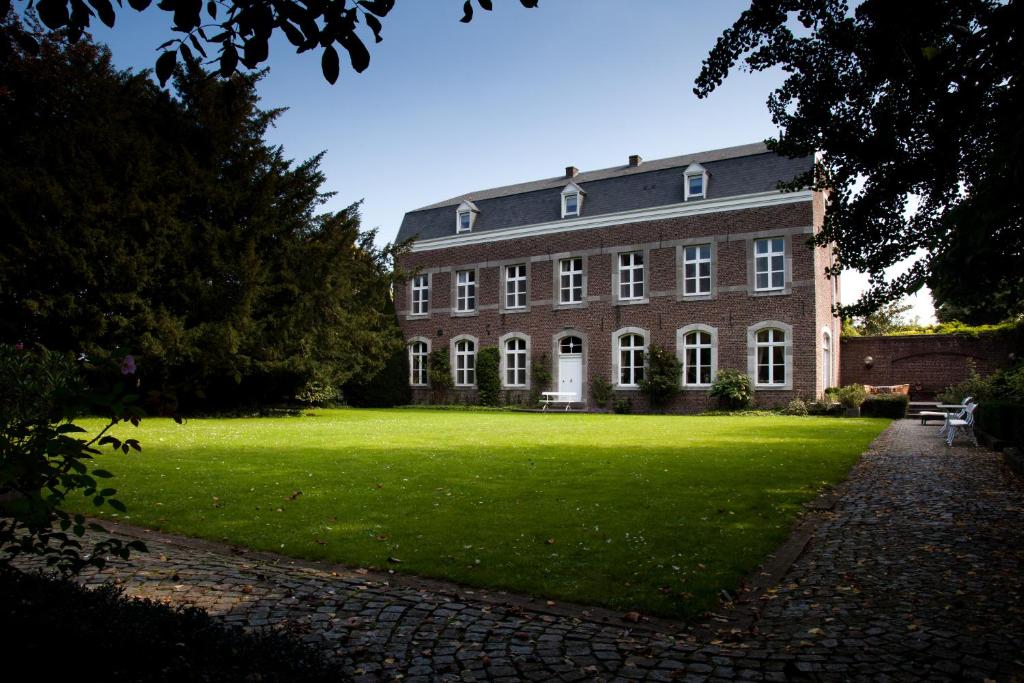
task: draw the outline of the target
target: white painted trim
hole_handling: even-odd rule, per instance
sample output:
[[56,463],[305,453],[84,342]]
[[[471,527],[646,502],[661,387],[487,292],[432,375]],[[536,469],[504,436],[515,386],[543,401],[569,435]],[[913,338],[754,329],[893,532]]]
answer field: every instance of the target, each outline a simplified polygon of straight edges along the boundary
[[[480,211],[470,200],[465,200],[456,208],[456,234],[463,234],[471,232],[475,222],[476,216]],[[463,229],[461,225],[461,215],[468,212],[469,220],[469,228]]]
[[[582,215],[582,208],[585,192],[574,182],[570,181],[561,192],[561,216],[563,219],[567,217],[576,217]],[[576,195],[577,204],[575,213],[567,213],[567,197],[571,195]]]
[[[717,374],[718,368],[718,332],[716,327],[703,324],[695,323],[678,329],[676,335],[676,353],[682,367],[681,385],[684,390],[708,390]],[[711,339],[710,357],[711,383],[686,384],[685,337],[692,332],[704,332],[709,334]]]
[[[408,362],[409,371],[408,376],[409,385],[412,387],[425,387],[429,386],[429,358],[431,351],[431,339],[424,336],[416,336],[407,340]],[[420,384],[413,381],[412,346],[419,341],[426,344],[426,355],[424,367],[426,378],[426,382]]]
[[[708,194],[708,187],[709,175],[705,168],[698,163],[694,162],[687,167],[684,172],[684,201],[690,201],[691,199],[705,199]],[[701,186],[702,190],[702,194],[690,196],[690,177],[700,176],[702,180]]]
[[450,345],[449,356],[453,385],[457,388],[472,388],[476,387],[476,381],[471,384],[459,384],[457,381],[457,358],[456,351],[457,343],[464,340],[473,342],[474,346],[473,351],[473,366],[474,380],[476,380],[476,364],[478,354],[480,350],[480,346],[478,338],[474,336],[465,334],[452,337],[449,343]]
[[[772,391],[792,390],[794,365],[793,360],[793,330],[792,326],[777,320],[763,320],[747,327],[748,361],[748,374],[755,390]],[[785,335],[784,347],[785,379],[784,384],[758,384],[757,379],[757,351],[756,336],[757,332],[768,328],[773,328],[783,331]]]
[[[503,389],[518,390],[529,390],[531,386],[531,371],[530,373],[532,359],[531,352],[531,340],[530,335],[520,332],[514,331],[505,334],[499,337],[500,367],[501,385]],[[525,384],[521,385],[513,385],[507,384],[507,354],[506,343],[512,339],[522,339],[525,343]]]
[[709,199],[694,203],[680,203],[660,207],[610,213],[594,217],[569,218],[558,221],[491,230],[480,233],[467,233],[414,241],[410,248],[410,252],[417,252],[499,241],[618,225],[628,223],[636,223],[729,211],[785,205],[810,201],[814,194],[809,189],[797,192],[783,193],[774,191],[717,199]]
[[650,332],[645,329],[637,327],[622,327],[612,333],[612,384],[615,389],[634,390],[639,389],[639,384],[620,384],[620,341],[621,337],[630,334],[634,334],[642,336],[644,344],[644,358],[646,367],[646,360],[650,345]]

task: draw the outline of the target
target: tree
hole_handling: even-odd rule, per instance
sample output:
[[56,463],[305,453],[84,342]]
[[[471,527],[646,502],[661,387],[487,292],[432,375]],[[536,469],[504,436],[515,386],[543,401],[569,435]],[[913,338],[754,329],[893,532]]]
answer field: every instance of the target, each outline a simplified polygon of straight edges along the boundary
[[[154,66],[162,86],[171,78],[179,56],[186,65],[195,70],[200,64],[215,65],[221,76],[227,78],[239,72],[239,63],[250,69],[256,69],[269,58],[269,42],[274,33],[280,30],[299,53],[321,48],[321,71],[330,83],[336,83],[340,69],[339,48],[347,52],[353,69],[360,73],[368,67],[371,55],[358,31],[362,23],[378,43],[382,41],[382,21],[394,7],[396,0],[335,0],[331,2],[303,2],[298,0],[183,0],[161,0],[156,8],[173,15],[171,29],[181,35],[164,43]],[[45,26],[54,31],[63,31],[72,42],[80,39],[95,16],[108,27],[114,27],[118,11],[124,11],[122,0],[117,0],[117,8],[108,0],[58,0],[22,0],[28,9],[34,9]],[[6,26],[0,33],[0,51],[16,48],[33,52],[39,48],[37,39],[17,26]],[[468,23],[473,18],[474,7],[470,0],[465,0],[461,22]],[[142,12],[150,6],[152,0],[127,0],[131,9]],[[12,7],[12,0],[0,0],[0,18]],[[475,0],[483,10],[492,10],[492,0]],[[537,7],[539,0],[519,0],[527,8]],[[206,47],[217,48],[212,58]]]
[[653,408],[663,408],[680,390],[680,384],[682,365],[679,359],[670,351],[658,345],[651,345],[646,357],[647,367],[644,377],[640,383],[641,390],[647,394]]
[[905,314],[912,310],[912,305],[898,301],[882,304],[877,310],[860,318],[855,328],[860,335],[886,335],[894,333],[911,325]]
[[333,214],[317,212],[326,199],[319,155],[295,165],[263,138],[279,111],[261,111],[255,89],[259,75],[216,79],[198,69],[178,69],[175,98],[159,89],[144,74],[114,70],[107,50],[84,39],[76,43],[41,37],[37,56],[18,49],[0,61],[0,216],[5,227],[0,237],[0,341],[35,342],[100,359],[119,346],[137,352],[143,389],[176,396],[188,407],[218,408],[291,399],[310,382],[336,387],[353,378],[374,375],[402,344],[393,315],[389,314],[393,247],[375,248],[373,232],[360,231],[358,204]]
[[[806,186],[829,192],[825,226],[813,242],[833,249],[836,257],[831,276],[849,267],[871,274],[871,288],[857,303],[840,308],[844,316],[863,315],[927,284],[940,302],[971,307],[984,317],[999,319],[1022,310],[1024,299],[1024,206],[1021,192],[1024,115],[1021,88],[1024,47],[1018,33],[1024,19],[1021,0],[866,0],[851,11],[843,0],[756,0],[718,40],[696,80],[695,94],[707,98],[740,60],[751,71],[781,68],[789,75],[767,102],[781,136],[768,141],[769,148],[791,157],[823,152],[814,169],[784,185],[790,189]],[[921,257],[906,273],[887,281],[884,269],[911,257]]]

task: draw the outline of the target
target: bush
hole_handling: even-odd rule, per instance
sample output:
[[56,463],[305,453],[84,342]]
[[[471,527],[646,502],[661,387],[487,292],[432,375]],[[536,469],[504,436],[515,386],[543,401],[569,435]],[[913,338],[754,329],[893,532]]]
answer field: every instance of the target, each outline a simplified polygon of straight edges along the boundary
[[731,410],[739,410],[747,407],[751,404],[753,397],[753,387],[750,379],[747,374],[735,369],[720,369],[717,374],[709,393],[713,397],[717,399],[722,407]]
[[787,415],[801,416],[805,416],[809,414],[807,403],[798,397],[790,401],[783,413]]
[[408,350],[403,348],[392,355],[381,370],[371,378],[347,383],[344,388],[343,396],[347,404],[356,407],[367,407],[378,408],[409,404],[412,400],[412,391],[409,385],[410,372]]
[[675,354],[660,346],[652,344],[646,356],[646,371],[644,377],[640,382],[640,388],[648,395],[652,407],[657,408],[664,407],[680,390],[681,364]]
[[529,399],[530,406],[536,406],[540,405],[541,392],[549,390],[552,377],[550,370],[550,364],[548,355],[546,353],[531,362],[531,387]]
[[[838,416],[842,414],[844,410],[842,406],[838,403],[832,402],[812,402],[807,405],[809,415],[822,416]],[[828,391],[825,395],[830,395]]]
[[[339,668],[328,665],[322,653],[293,634],[275,632],[248,634],[239,628],[222,625],[197,607],[174,607],[148,600],[125,597],[120,589],[107,585],[93,591],[70,581],[14,572],[0,572],[0,598],[5,647],[22,659],[43,664],[47,677],[63,680],[80,679],[86,662],[92,662],[109,681],[185,681],[189,680],[256,681],[324,681],[345,680]],[[60,657],[54,657],[54,648],[60,646]]]
[[1012,442],[1019,448],[1024,449],[1024,402],[1006,399],[991,399],[979,403],[975,414],[976,424],[980,430],[994,437]]
[[478,403],[483,406],[499,406],[501,387],[500,364],[500,353],[497,347],[491,346],[481,347],[477,354],[476,363],[476,378],[478,390]]
[[969,361],[970,365],[969,376],[967,380],[956,385],[952,385],[938,395],[939,400],[946,403],[959,403],[967,396],[971,396],[980,403],[984,401],[1009,399],[1024,402],[1024,363],[1008,368],[998,370],[983,378],[977,372],[974,364]]
[[432,398],[434,403],[441,404],[446,403],[449,389],[453,386],[453,381],[448,350],[444,348],[433,350],[428,357],[428,378],[432,391]]
[[605,408],[609,403],[613,396],[613,386],[609,380],[597,376],[591,383],[591,395],[596,405],[601,408]]
[[900,394],[881,394],[868,396],[862,405],[862,415],[870,417],[881,417],[899,419],[906,417],[909,403],[909,396]]
[[864,402],[868,395],[863,385],[859,384],[851,384],[836,389],[833,393],[837,401],[846,408],[859,408]]
[[632,411],[632,402],[630,398],[626,397],[616,399],[613,405],[613,411],[617,414],[630,414]]

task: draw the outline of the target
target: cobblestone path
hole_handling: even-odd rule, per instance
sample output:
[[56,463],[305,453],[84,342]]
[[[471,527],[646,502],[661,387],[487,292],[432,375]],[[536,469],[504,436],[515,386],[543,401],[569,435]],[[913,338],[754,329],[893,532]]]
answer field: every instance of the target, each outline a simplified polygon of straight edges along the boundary
[[440,583],[400,581],[383,574],[318,568],[268,556],[238,555],[220,546],[148,535],[149,554],[83,578],[92,585],[116,578],[131,594],[199,605],[230,622],[256,628],[289,624],[337,655],[356,680],[453,681],[639,680],[658,681],[753,680],[1024,680],[1024,487],[1001,468],[999,455],[977,448],[945,448],[932,425],[925,428],[903,419],[883,433],[840,488],[833,509],[824,512],[805,551],[776,582],[695,628],[661,622],[629,623],[618,614],[571,609],[557,615],[531,608],[528,601],[498,598]]

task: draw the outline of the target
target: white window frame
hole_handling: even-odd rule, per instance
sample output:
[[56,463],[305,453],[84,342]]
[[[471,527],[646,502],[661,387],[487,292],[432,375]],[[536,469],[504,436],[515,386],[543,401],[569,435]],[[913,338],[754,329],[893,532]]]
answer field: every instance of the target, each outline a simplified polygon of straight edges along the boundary
[[[677,357],[680,361],[682,367],[681,384],[684,389],[701,390],[709,388],[713,382],[718,370],[718,338],[717,327],[701,324],[691,324],[677,330],[676,341]],[[699,372],[697,383],[688,383],[689,357],[688,351],[693,347],[687,343],[687,338],[694,333],[702,333],[710,336],[710,345],[702,345],[698,348],[708,350],[710,370],[710,381],[706,383],[699,382]]]
[[[748,373],[752,382],[756,389],[765,390],[791,390],[793,385],[793,330],[792,326],[777,320],[765,320],[754,324],[748,327]],[[784,377],[782,383],[770,381],[766,383],[759,382],[759,352],[761,348],[769,348],[769,379],[774,381],[774,348],[782,348]],[[783,341],[758,342],[758,333],[767,330],[774,330],[783,333]],[[773,341],[776,335],[772,335]]]
[[[585,270],[584,259],[582,256],[566,257],[558,260],[558,305],[563,306],[579,305],[584,303],[586,298],[585,283]],[[577,275],[579,279],[579,285],[580,299],[576,300],[572,298],[572,294],[577,287],[574,283]],[[563,269],[563,264],[569,263],[571,267],[578,261],[579,263],[579,270],[572,269],[567,271]],[[563,286],[563,277],[569,276],[569,287]],[[563,300],[563,293],[567,291],[570,293],[570,301]]]
[[[431,340],[426,337],[414,337],[408,340],[409,372],[409,385],[413,387],[425,387],[429,386],[429,356],[431,352]],[[418,354],[414,351],[417,344],[423,344],[426,353]],[[421,356],[421,366],[417,368],[416,358]],[[421,374],[422,378],[417,378],[417,374]],[[422,379],[422,381],[417,381],[417,379]]]
[[466,270],[457,270],[455,273],[456,313],[469,313],[476,312],[477,308],[477,294],[476,269],[468,269]]
[[[525,310],[528,306],[529,301],[528,292],[528,269],[525,263],[504,266],[505,275],[504,308],[508,310]],[[518,303],[521,297],[523,303]],[[517,270],[513,276],[513,269]],[[510,296],[512,301],[510,305]]]
[[[613,350],[612,361],[612,384],[616,389],[633,390],[639,390],[641,382],[646,371],[647,359],[650,342],[650,334],[647,330],[636,327],[625,327],[615,331],[612,336],[612,346]],[[643,361],[641,366],[635,366],[635,357],[631,358],[630,382],[622,382],[622,352],[627,351],[634,353],[638,350],[641,352]],[[623,347],[622,343],[625,338],[636,335],[642,339],[642,347]],[[640,377],[635,376],[637,368],[641,370]]]
[[[786,236],[777,236],[775,237],[758,238],[753,240],[754,278],[754,291],[759,292],[775,292],[784,290],[786,282]],[[772,268],[772,260],[776,257],[782,257],[782,269]],[[758,275],[766,274],[768,286],[760,287],[758,283]],[[767,244],[767,250],[763,254],[758,251],[759,244]],[[781,249],[775,250],[775,242],[781,242]],[[780,284],[774,285],[775,275],[778,275]]]
[[[500,369],[503,389],[530,389],[530,381],[531,344],[529,336],[518,332],[513,332],[500,336],[499,341],[499,347],[501,354]],[[508,371],[521,371],[525,380],[521,383],[508,381]],[[522,342],[523,348],[510,353],[508,346],[510,342]],[[519,367],[518,362],[509,366],[509,356],[514,353],[523,364]]]
[[[478,339],[470,335],[459,335],[451,339],[451,369],[454,386],[460,388],[471,388],[476,386],[476,358],[479,347]],[[467,343],[472,344],[472,349],[459,348]],[[465,381],[470,378],[468,373],[472,373],[472,382]],[[464,365],[460,369],[460,362]]]
[[[479,211],[473,202],[465,200],[456,208],[455,225],[456,234],[472,232],[477,215]],[[467,225],[463,227],[463,217],[466,217]]]
[[[712,295],[713,287],[714,270],[712,265],[713,259],[713,246],[711,243],[682,245],[683,261],[683,297],[705,297]],[[699,267],[703,264],[707,264],[707,276],[701,275]],[[691,281],[695,282],[697,290],[692,292],[688,291],[688,286]],[[695,275],[691,278],[686,270],[691,264],[694,268]],[[707,285],[706,291],[700,288],[701,281],[706,279]],[[707,249],[707,258],[702,257],[699,252],[703,249]],[[695,258],[691,259],[689,254],[690,250],[694,250]]]
[[[709,175],[705,168],[697,163],[692,163],[684,170],[684,201],[688,201],[692,199],[703,199],[707,197]],[[698,177],[701,179],[701,193],[691,193],[690,180]]]
[[831,331],[827,328],[823,328],[822,333],[822,391],[828,390],[834,381],[834,374],[833,369],[834,363],[833,358],[834,348]]
[[[582,211],[585,192],[577,185],[572,181],[563,188],[561,195],[561,218],[574,217],[578,217],[582,215]],[[569,211],[568,204],[570,197],[575,198],[575,211]]]
[[[646,269],[646,252],[641,250],[616,253],[616,259],[617,277],[615,282],[616,290],[615,294],[618,301],[627,302],[639,302],[647,300]],[[622,296],[623,286],[628,287],[628,296]],[[636,294],[636,286],[639,285],[640,295]],[[636,278],[639,270],[639,279]],[[629,260],[625,264],[624,260]],[[628,275],[628,280],[624,276]]]
[[411,282],[410,307],[410,315],[415,316],[428,316],[430,309],[430,275],[427,273],[421,273],[413,276]]

